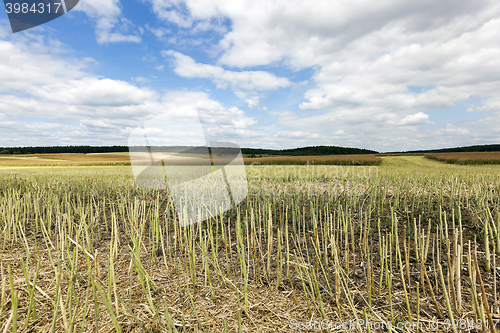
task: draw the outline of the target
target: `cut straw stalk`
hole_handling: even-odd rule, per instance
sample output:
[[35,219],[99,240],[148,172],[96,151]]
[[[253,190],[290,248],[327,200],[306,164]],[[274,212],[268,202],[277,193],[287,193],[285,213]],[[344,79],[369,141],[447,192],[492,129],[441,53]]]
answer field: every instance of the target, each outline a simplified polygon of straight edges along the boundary
[[[450,300],[448,294],[447,289],[444,278],[444,275],[442,271],[442,267],[440,263],[438,263],[438,268],[441,280],[441,284],[446,303],[449,318],[451,323],[454,323],[454,319],[453,312],[451,307]],[[457,329],[456,329],[455,325],[452,325],[452,329],[454,333],[458,333]]]
[[115,327],[116,332],[121,333],[122,331],[121,327],[118,322],[115,314],[114,314],[112,306],[109,300],[106,295],[103,291],[100,285],[97,281],[94,281],[94,285],[95,285],[103,301],[107,311],[110,316],[113,323],[114,329]]
[[491,271],[491,259],[489,241],[489,221],[485,219],[484,230],[485,233],[484,238],[485,255],[486,259],[486,271],[489,272]]
[[477,275],[478,276],[481,289],[481,291],[484,307],[485,308],[489,324],[491,333],[495,333],[495,324],[493,321],[490,310],[487,298],[486,297],[486,292],[484,286],[479,268],[477,261],[476,255],[474,252],[474,264]]

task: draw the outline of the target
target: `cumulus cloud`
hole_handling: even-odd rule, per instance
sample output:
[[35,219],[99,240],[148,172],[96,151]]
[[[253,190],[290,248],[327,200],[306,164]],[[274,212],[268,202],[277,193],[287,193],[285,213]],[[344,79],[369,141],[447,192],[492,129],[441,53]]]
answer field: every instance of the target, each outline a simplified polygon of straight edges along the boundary
[[[86,65],[94,62],[90,59],[80,59],[69,56],[69,50],[60,45],[56,47],[55,41],[35,35],[25,34],[0,40],[0,128],[4,134],[1,146],[36,145],[91,144],[95,145],[126,144],[128,135],[132,129],[155,116],[165,114],[179,122],[188,114],[198,113],[212,140],[234,139],[235,134],[248,133],[249,129],[256,121],[237,108],[227,108],[204,92],[176,91],[169,91],[162,93],[147,87],[138,87],[128,82],[99,77],[90,73]],[[143,82],[145,78],[137,77],[132,81]]]
[[180,76],[188,78],[206,78],[212,80],[218,88],[224,89],[230,86],[240,98],[244,99],[250,107],[257,106],[259,102],[259,98],[252,92],[267,90],[274,90],[285,87],[289,87],[292,83],[286,78],[278,77],[272,73],[261,71],[232,71],[226,70],[219,66],[196,63],[195,60],[188,56],[172,50],[165,50],[161,52],[163,56],[173,58],[174,68],[174,72]]
[[101,44],[107,43],[124,42],[140,42],[141,38],[136,34],[127,33],[133,23],[122,16],[119,0],[88,0],[84,1],[80,1],[74,10],[86,13],[95,23],[97,42]]
[[82,70],[92,61],[92,59],[69,59],[61,61],[67,50],[52,39],[40,36],[33,36],[29,34],[24,34],[0,39],[0,92],[12,89],[21,91],[25,91],[31,86],[43,84],[52,84],[73,78],[81,78],[87,74]]
[[224,33],[227,31],[221,21],[222,16],[217,14],[217,11],[214,5],[211,1],[207,1],[204,3],[199,3],[192,7],[187,6],[183,1],[175,0],[143,0],[143,1],[151,4],[153,11],[160,20],[162,20],[174,23],[181,28],[187,29],[192,33],[194,33],[211,30],[220,33]]
[[[360,0],[347,3],[343,1],[320,1],[312,4],[297,0],[258,1],[252,0],[231,1],[171,0],[149,0],[158,16],[162,19],[186,28],[194,27],[197,22],[226,19],[230,21],[230,30],[226,32],[212,52],[217,55],[216,66],[196,64],[192,59],[182,59],[187,67],[176,66],[176,73],[188,77],[209,77],[220,86],[231,84],[228,78],[217,82],[212,78],[223,75],[222,66],[239,68],[249,72],[254,66],[283,67],[293,70],[313,69],[313,73],[302,101],[298,102],[298,111],[282,112],[274,124],[289,132],[320,130],[326,136],[329,130],[341,127],[351,136],[351,141],[338,142],[366,146],[373,143],[380,149],[433,144],[435,138],[427,127],[432,125],[435,132],[462,142],[466,137],[488,143],[493,137],[471,127],[468,134],[464,131],[452,132],[449,127],[439,127],[433,120],[436,110],[453,108],[462,104],[468,104],[469,112],[481,112],[489,117],[500,112],[499,102],[496,96],[500,88],[500,48],[497,42],[500,37],[500,3],[488,0],[474,2],[445,0],[412,2],[393,0],[376,1]],[[257,105],[243,92],[235,92],[250,105]],[[468,129],[468,125],[458,126],[450,119],[451,126]]]
[[426,114],[422,112],[417,112],[419,113],[408,115],[406,116],[397,122],[399,125],[403,125],[407,126],[408,125],[416,125],[424,123],[429,123],[428,118],[429,120],[429,115]]
[[38,97],[47,102],[55,102],[59,104],[64,104],[72,106],[84,105],[91,106],[132,106],[144,104],[145,102],[154,98],[157,93],[149,88],[138,88],[131,84],[120,80],[102,79],[94,77],[86,77],[78,80],[73,80],[40,86],[30,87],[28,91],[34,96]]
[[174,70],[178,75],[189,78],[195,78],[199,77],[212,79],[219,88],[226,88],[228,84],[236,88],[246,90],[273,90],[284,87],[290,86],[291,82],[286,78],[278,77],[272,73],[261,71],[243,71],[239,72],[226,70],[221,67],[210,65],[197,63],[190,57],[175,51],[170,50],[161,52],[166,57],[171,56],[174,60]]
[[[191,0],[148,0],[158,17],[183,27],[190,27],[197,22],[224,17],[231,20],[231,30],[224,37],[220,44],[223,54],[220,61],[225,64],[240,67],[268,64],[285,58],[293,65],[299,67],[310,67],[311,63],[322,64],[327,53],[333,55],[353,41],[385,28],[394,21],[400,26],[399,33],[431,31],[442,26],[455,18],[461,19],[462,31],[477,24],[477,22],[466,22],[462,19],[480,13],[488,17],[495,17],[491,10],[492,1],[482,0],[472,4],[466,1],[422,1],[415,3],[394,0],[376,1],[360,0],[348,3],[341,1],[319,1],[311,5],[299,0],[279,0],[271,2],[263,1],[242,0],[237,2],[226,0],[219,1]],[[379,40],[379,47],[384,47],[384,40]],[[456,31],[441,36],[447,38]]]
[[[135,126],[141,117],[153,115],[166,109],[179,113],[195,110],[208,111],[203,121],[209,135],[239,138],[252,145],[282,148],[306,144],[328,144],[390,150],[500,142],[500,100],[497,96],[500,89],[500,45],[500,3],[496,1],[428,0],[413,2],[394,0],[317,1],[313,4],[297,0],[266,1],[262,0],[143,0],[160,19],[157,27],[147,29],[158,38],[179,45],[182,38],[169,36],[171,29],[194,35],[180,47],[183,53],[170,50],[161,53],[172,62],[174,73],[185,78],[205,78],[221,89],[230,89],[251,108],[267,110],[261,119],[248,117],[243,110],[226,106],[205,93],[183,91],[164,94],[136,83],[146,82],[139,77],[129,82],[108,79],[89,74],[87,67],[93,60],[61,56],[67,51],[56,41],[28,33],[7,39],[0,25],[0,78],[0,121],[9,126],[7,118],[18,116],[32,117],[48,114],[46,124],[55,124],[56,119],[64,119],[64,126],[52,129],[51,125],[41,125],[37,133],[73,130],[77,133],[103,133],[110,128],[114,129],[113,138],[123,137],[128,127]],[[83,11],[96,22],[96,32],[99,43],[118,41],[141,41],[133,31],[134,25],[122,16],[119,0],[89,0],[74,8]],[[205,50],[211,58],[211,64],[197,62],[190,56],[193,45],[199,50]],[[202,39],[220,37],[208,50]],[[272,94],[281,96],[265,107],[267,96]],[[145,59],[152,60],[158,71],[165,70],[151,55]],[[445,121],[439,113],[444,109],[453,110]],[[293,92],[275,93],[284,88],[291,88]],[[305,82],[299,88],[293,81]],[[24,131],[35,129],[26,125]]]

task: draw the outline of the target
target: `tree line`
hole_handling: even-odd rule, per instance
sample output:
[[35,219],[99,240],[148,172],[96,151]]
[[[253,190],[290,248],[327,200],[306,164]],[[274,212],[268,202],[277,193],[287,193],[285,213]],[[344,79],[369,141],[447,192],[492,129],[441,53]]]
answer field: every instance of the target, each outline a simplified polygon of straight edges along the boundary
[[[310,146],[301,148],[283,149],[241,148],[242,154],[251,157],[274,156],[311,156],[334,155],[369,154],[378,154],[379,152],[373,150],[333,146]],[[45,146],[23,147],[8,147],[0,148],[0,154],[47,154],[70,153],[79,153],[83,154],[98,153],[128,152],[130,147],[114,145],[115,146]],[[400,152],[393,153],[424,153],[457,152],[495,152],[500,151],[500,144],[493,144],[491,145],[478,145],[450,148],[426,150],[419,150]],[[170,152],[199,153],[206,152],[206,147],[164,146],[162,147],[151,147],[153,151]],[[234,148],[218,148],[217,152],[224,154],[234,154]]]
[[434,153],[457,152],[496,152],[500,151],[500,144],[492,144],[490,145],[479,145],[467,146],[451,148],[447,148],[428,150],[422,150],[408,151],[404,153]]
[[[351,148],[331,146],[312,146],[308,147],[278,150],[274,149],[248,148],[241,148],[242,154],[253,156],[262,155],[285,156],[310,156],[333,155],[364,154],[373,154],[377,153],[376,151],[357,148]],[[79,153],[83,154],[98,153],[129,152],[129,146],[115,146],[54,146],[32,147],[8,147],[0,148],[0,154],[47,154],[70,153]],[[202,153],[207,148],[176,146],[171,146],[167,147],[152,147],[152,151],[173,152],[196,153]],[[234,148],[223,149],[219,148],[218,153],[222,152],[226,149],[228,154],[234,154]]]

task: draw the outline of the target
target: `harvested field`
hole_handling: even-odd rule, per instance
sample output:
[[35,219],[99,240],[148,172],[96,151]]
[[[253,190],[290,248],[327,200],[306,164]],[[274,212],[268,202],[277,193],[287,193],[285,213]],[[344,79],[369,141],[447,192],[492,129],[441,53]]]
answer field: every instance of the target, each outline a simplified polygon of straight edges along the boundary
[[21,165],[32,166],[55,165],[84,165],[123,164],[130,164],[130,159],[128,154],[119,154],[121,153],[113,154],[108,153],[98,154],[88,154],[66,153],[62,153],[60,154],[40,154],[6,155],[0,155],[0,165],[9,166]]
[[[450,323],[455,322],[457,332],[480,330],[500,319],[498,272],[500,264],[500,166],[475,166],[448,165],[420,157],[384,157],[381,166],[309,166],[293,176],[282,174],[280,165],[248,166],[249,195],[245,201],[222,216],[185,228],[180,228],[168,191],[139,189],[135,186],[130,166],[0,167],[0,268],[1,272],[0,313],[0,330],[26,332],[276,332],[318,331],[324,323],[334,332],[357,331],[344,328],[364,318],[374,325],[370,332],[377,332],[382,322],[393,332],[444,332],[452,332]],[[358,331],[369,332],[365,324]]]
[[[129,153],[78,154],[63,153],[59,154],[37,154],[15,155],[0,155],[0,165],[9,166],[19,166],[23,165],[30,166],[59,165],[85,165],[89,166],[96,165],[130,165]],[[268,165],[304,165],[308,164],[329,165],[377,165],[381,163],[381,158],[371,154],[365,155],[339,155],[317,156],[284,156],[253,158],[244,158],[245,164]],[[189,164],[193,163],[193,159],[207,158],[198,154],[175,154],[171,153],[172,157],[177,157],[174,159],[170,159],[169,164],[177,165]],[[224,157],[217,159],[223,161]]]
[[452,164],[464,164],[468,165],[479,164],[500,164],[500,152],[455,152],[453,153],[430,153],[423,155],[427,158],[435,160]]
[[281,156],[269,157],[249,158],[245,158],[245,164],[276,165],[304,165],[308,164],[325,165],[379,165],[383,160],[373,154],[363,154],[361,155],[337,155],[315,156]]

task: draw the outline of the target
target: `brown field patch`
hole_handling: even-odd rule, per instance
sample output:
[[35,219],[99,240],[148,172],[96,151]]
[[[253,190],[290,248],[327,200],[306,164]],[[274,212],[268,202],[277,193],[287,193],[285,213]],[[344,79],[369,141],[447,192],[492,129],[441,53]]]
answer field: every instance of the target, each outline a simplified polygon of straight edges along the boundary
[[452,153],[429,153],[424,155],[426,158],[448,163],[451,164],[465,164],[469,165],[474,164],[500,164],[500,152],[454,152]]
[[[117,153],[89,154],[65,153],[58,154],[37,154],[15,155],[0,155],[0,165],[6,166],[10,165],[17,166],[74,165],[104,165],[109,164],[130,165],[130,159],[128,154]],[[244,158],[245,165],[250,165],[254,163],[262,165],[304,165],[308,164],[325,165],[378,165],[382,162],[381,158],[373,154],[366,154],[364,155],[338,155],[316,156],[282,156],[251,158]],[[193,154],[172,154],[182,158],[168,160],[168,164],[175,165],[189,165],[204,160],[205,156]],[[222,164],[227,159],[219,157],[217,161]],[[226,163],[230,163],[229,158]]]
[[69,165],[116,164],[123,164],[130,163],[129,155],[109,154],[88,154],[66,153],[62,153],[60,154],[37,154],[15,155],[0,155],[0,165],[13,165],[18,166],[25,165],[29,166],[46,165]]

